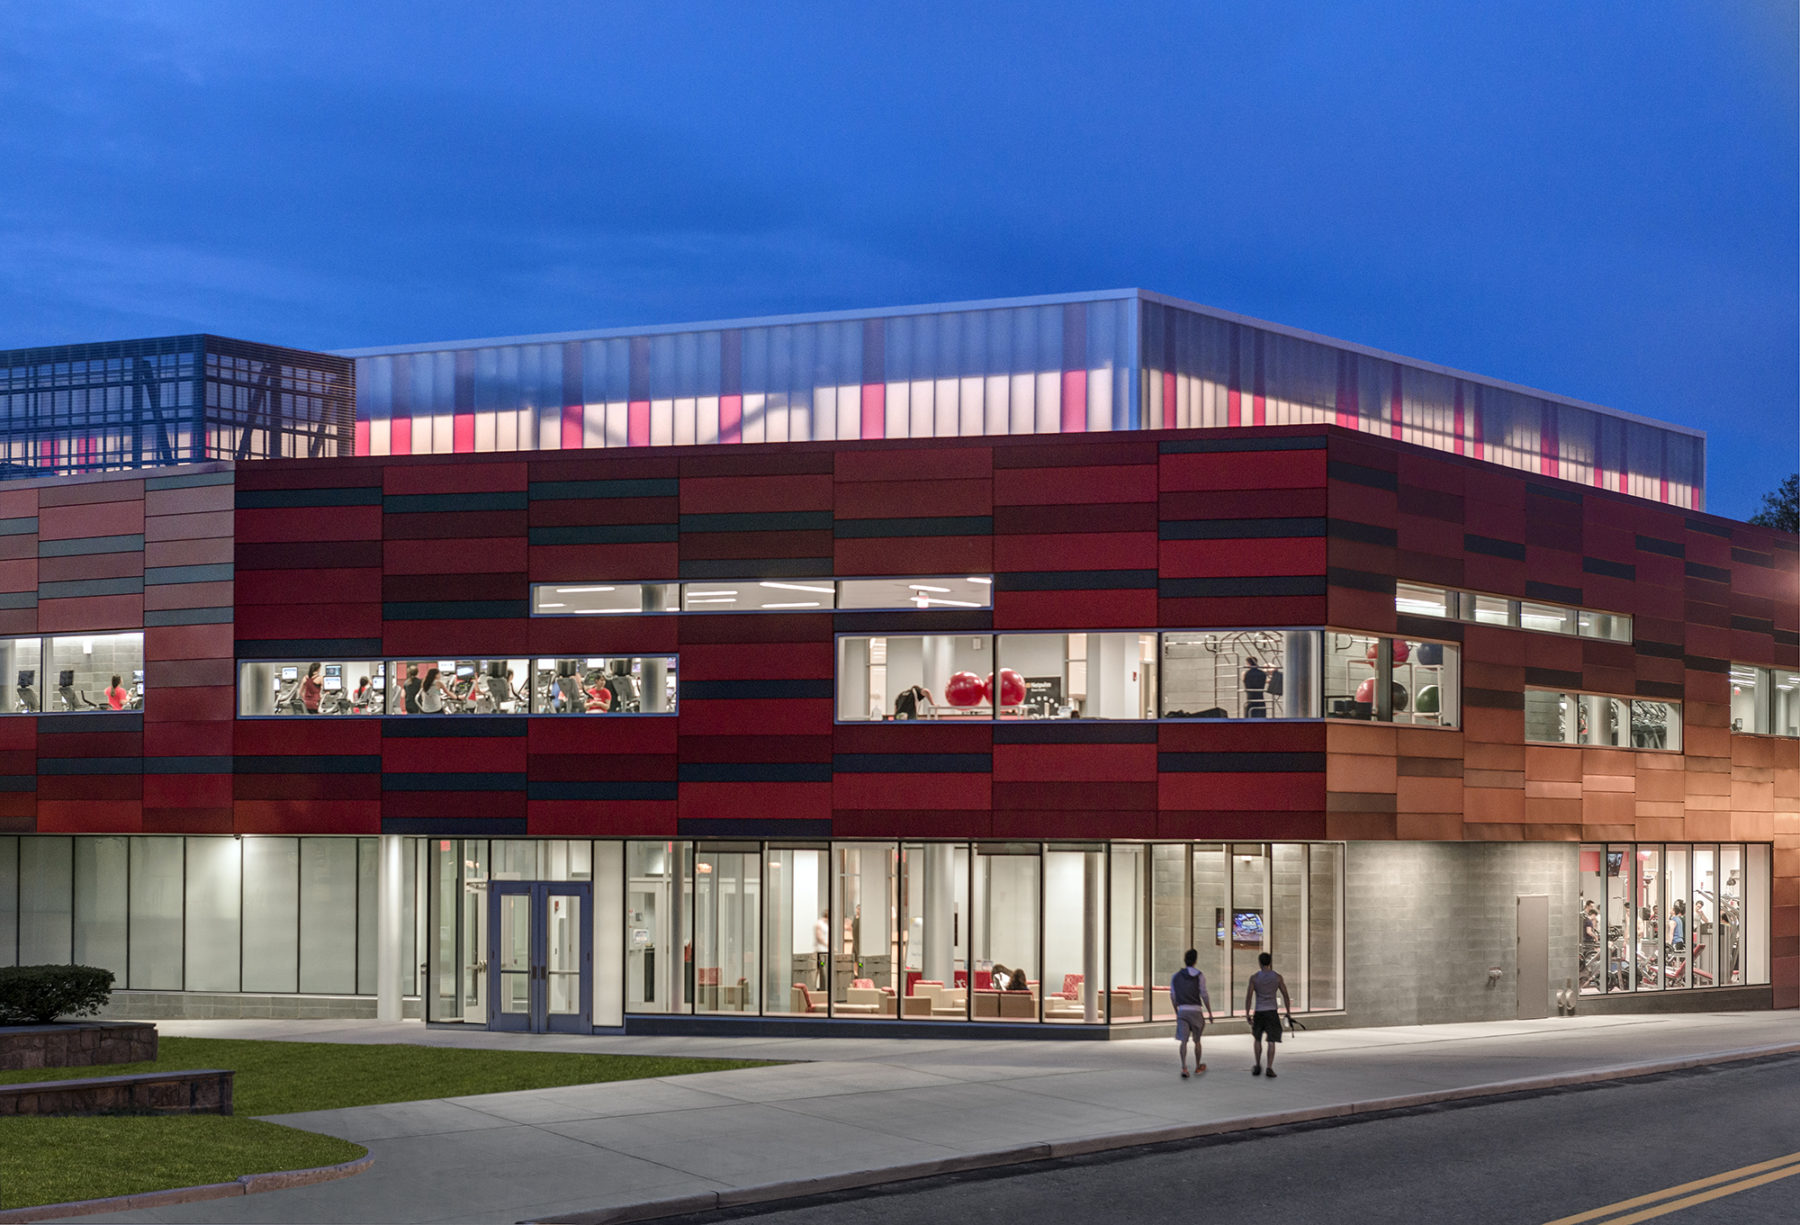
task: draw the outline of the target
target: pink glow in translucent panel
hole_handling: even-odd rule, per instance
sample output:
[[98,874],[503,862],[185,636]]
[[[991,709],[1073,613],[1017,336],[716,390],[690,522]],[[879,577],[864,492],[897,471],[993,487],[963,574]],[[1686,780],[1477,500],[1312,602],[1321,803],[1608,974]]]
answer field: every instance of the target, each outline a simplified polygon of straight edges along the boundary
[[475,448],[475,419],[473,413],[459,413],[454,414],[453,427],[453,452],[458,453],[466,453],[473,452]]
[[410,417],[395,417],[391,423],[390,454],[397,455],[411,454],[412,428],[412,421]]
[[1253,414],[1253,424],[1260,426],[1266,424],[1265,344],[1266,335],[1258,330],[1254,335],[1253,370],[1252,380],[1253,392],[1252,410]]
[[1404,418],[1402,385],[1403,379],[1401,370],[1397,367],[1393,371],[1393,377],[1390,400],[1391,436],[1395,439],[1403,439],[1403,426]]
[[1464,390],[1462,382],[1458,381],[1455,385],[1453,415],[1454,450],[1457,455],[1465,454],[1465,436]]
[[885,383],[863,384],[861,391],[861,439],[880,439],[885,437],[886,391]]
[[1064,433],[1085,432],[1087,425],[1087,370],[1069,370],[1062,373],[1061,428]]
[[358,455],[370,455],[370,433],[371,423],[366,419],[360,419],[355,424],[355,432],[354,453]]
[[1540,450],[1540,471],[1542,475],[1555,476],[1559,474],[1559,464],[1560,452],[1557,425],[1558,420],[1556,405],[1546,404],[1544,408]]
[[564,404],[561,419],[561,436],[560,441],[562,449],[580,449],[584,444],[584,420],[585,412],[583,404]]
[[742,396],[737,394],[721,395],[719,402],[719,432],[718,437],[720,443],[739,443],[742,439],[741,425],[742,419]]
[[1228,343],[1228,369],[1227,424],[1233,428],[1242,425],[1241,360],[1240,346],[1234,327]]
[[628,406],[627,446],[648,446],[650,441],[650,405],[648,400],[632,400]]
[[1163,391],[1162,422],[1163,428],[1174,428],[1177,424],[1177,384],[1176,375],[1172,372],[1165,372],[1163,376]]

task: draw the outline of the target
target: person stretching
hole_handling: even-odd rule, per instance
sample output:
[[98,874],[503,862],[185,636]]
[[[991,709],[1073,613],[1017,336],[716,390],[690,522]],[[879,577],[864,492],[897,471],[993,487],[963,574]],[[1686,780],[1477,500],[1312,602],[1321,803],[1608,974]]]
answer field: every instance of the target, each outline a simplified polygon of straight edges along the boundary
[[1176,971],[1170,982],[1171,999],[1176,1015],[1175,1037],[1178,1044],[1182,1078],[1189,1078],[1187,1059],[1187,1043],[1191,1032],[1194,1045],[1195,1062],[1194,1073],[1206,1072],[1206,1065],[1202,1060],[1201,1040],[1205,1020],[1210,1018],[1211,1008],[1204,975],[1197,966],[1197,950],[1189,948],[1184,955],[1184,966]]
[[1260,969],[1248,979],[1245,1001],[1245,1016],[1251,1021],[1254,1049],[1253,1075],[1264,1075],[1264,1039],[1268,1040],[1267,1077],[1275,1078],[1274,1060],[1275,1056],[1274,1046],[1282,1041],[1281,1014],[1277,1010],[1277,996],[1285,1007],[1291,1024],[1291,1000],[1282,976],[1272,970],[1272,954],[1264,952],[1259,955]]

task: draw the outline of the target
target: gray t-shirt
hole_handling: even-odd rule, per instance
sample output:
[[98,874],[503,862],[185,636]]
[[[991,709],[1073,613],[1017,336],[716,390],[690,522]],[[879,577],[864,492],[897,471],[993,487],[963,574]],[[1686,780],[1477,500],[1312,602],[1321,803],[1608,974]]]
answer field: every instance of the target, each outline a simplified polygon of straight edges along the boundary
[[1281,977],[1271,969],[1261,969],[1250,977],[1249,984],[1254,993],[1254,1005],[1256,1011],[1276,1011],[1278,1007],[1278,985]]

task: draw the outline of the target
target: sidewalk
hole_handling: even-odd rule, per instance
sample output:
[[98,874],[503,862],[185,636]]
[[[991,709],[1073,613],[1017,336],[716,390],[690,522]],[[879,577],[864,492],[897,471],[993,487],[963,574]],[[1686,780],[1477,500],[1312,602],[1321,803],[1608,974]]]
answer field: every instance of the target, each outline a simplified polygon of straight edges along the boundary
[[810,1061],[786,1066],[278,1116],[278,1121],[364,1143],[375,1157],[373,1168],[357,1177],[311,1187],[85,1220],[515,1222],[685,1196],[727,1195],[767,1184],[840,1179],[862,1184],[897,1166],[982,1164],[979,1156],[1054,1144],[1095,1149],[1180,1128],[1266,1125],[1269,1116],[1304,1111],[1335,1113],[1355,1104],[1547,1076],[1583,1079],[1632,1066],[1782,1047],[1800,1050],[1800,1014],[1763,1012],[1611,1017],[1305,1033],[1283,1045],[1276,1082],[1250,1076],[1250,1043],[1242,1022],[1222,1022],[1206,1041],[1207,1075],[1183,1082],[1169,1037],[1106,1043],[780,1039],[715,1041],[691,1038],[526,1037],[365,1022],[163,1022],[164,1034],[730,1056]]

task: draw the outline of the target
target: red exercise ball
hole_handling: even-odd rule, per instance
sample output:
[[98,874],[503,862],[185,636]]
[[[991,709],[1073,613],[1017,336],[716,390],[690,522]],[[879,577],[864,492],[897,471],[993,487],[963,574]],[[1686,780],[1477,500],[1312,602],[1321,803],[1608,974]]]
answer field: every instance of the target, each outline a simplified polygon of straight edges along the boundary
[[[1405,663],[1410,657],[1410,647],[1406,641],[1397,638],[1392,640],[1392,659],[1394,663]],[[1366,651],[1366,659],[1373,664],[1376,660],[1378,649],[1377,643],[1371,641]]]
[[1376,678],[1370,677],[1362,680],[1355,691],[1354,700],[1359,703],[1366,705],[1372,705]]
[[981,678],[972,672],[962,671],[954,674],[949,678],[944,688],[945,699],[951,707],[964,708],[976,706],[985,699],[985,687]]
[[994,690],[994,679],[992,673],[988,676],[985,687],[986,696],[1000,706],[1015,706],[1023,703],[1026,696],[1025,684],[1021,675],[1012,669],[1002,668],[1000,672],[1000,685],[997,699]]

